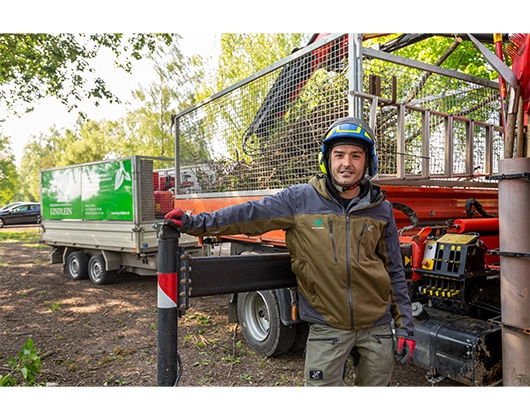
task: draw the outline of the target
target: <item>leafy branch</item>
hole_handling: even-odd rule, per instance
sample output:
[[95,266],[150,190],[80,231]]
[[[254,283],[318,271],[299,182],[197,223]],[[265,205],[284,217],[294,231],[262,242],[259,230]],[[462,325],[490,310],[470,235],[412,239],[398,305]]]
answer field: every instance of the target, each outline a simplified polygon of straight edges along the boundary
[[16,376],[21,376],[23,382],[22,386],[35,386],[37,383],[37,377],[41,372],[42,362],[37,350],[34,347],[34,343],[32,339],[28,338],[24,346],[16,357],[10,358],[4,366],[10,371],[5,375],[0,375],[0,386],[17,386],[18,382],[19,382]]

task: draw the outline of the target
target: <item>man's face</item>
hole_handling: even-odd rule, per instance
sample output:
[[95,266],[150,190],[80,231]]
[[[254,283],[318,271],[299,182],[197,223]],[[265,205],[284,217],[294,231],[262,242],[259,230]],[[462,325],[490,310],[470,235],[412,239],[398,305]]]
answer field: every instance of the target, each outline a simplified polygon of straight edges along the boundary
[[366,157],[364,151],[361,147],[354,145],[338,145],[333,148],[330,153],[330,161],[331,173],[336,182],[341,186],[346,187],[353,185],[363,177],[365,167]]

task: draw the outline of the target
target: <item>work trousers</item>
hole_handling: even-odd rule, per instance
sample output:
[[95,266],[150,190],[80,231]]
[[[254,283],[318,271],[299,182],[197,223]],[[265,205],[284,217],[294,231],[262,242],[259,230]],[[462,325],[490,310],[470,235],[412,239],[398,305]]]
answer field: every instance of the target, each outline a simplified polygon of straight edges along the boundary
[[390,324],[365,329],[357,331],[349,331],[333,328],[329,326],[315,324],[311,325],[306,347],[305,366],[305,386],[344,386],[343,378],[345,365],[352,348],[356,347],[358,355],[358,362],[354,369],[354,386],[387,386],[390,382],[395,360],[392,330]]

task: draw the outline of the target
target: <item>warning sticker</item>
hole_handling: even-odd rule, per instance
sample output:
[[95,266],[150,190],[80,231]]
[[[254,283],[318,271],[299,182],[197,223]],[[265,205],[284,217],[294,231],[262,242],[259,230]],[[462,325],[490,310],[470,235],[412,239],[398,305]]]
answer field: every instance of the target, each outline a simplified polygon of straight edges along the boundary
[[475,235],[453,234],[446,234],[437,240],[438,243],[455,244],[467,244],[473,242],[478,237]]

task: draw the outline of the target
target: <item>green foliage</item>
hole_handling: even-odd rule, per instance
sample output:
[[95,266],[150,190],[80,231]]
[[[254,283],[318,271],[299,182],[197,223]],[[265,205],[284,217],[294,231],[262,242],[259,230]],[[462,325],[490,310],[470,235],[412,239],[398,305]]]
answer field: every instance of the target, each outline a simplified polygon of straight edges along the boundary
[[[133,98],[139,106],[134,109],[128,111],[126,117],[120,122],[123,129],[124,137],[113,150],[118,156],[128,156],[136,154],[151,156],[174,157],[175,140],[171,125],[171,115],[196,103],[204,96],[208,96],[211,92],[205,79],[205,72],[202,59],[197,56],[190,58],[184,57],[179,48],[177,39],[168,47],[160,47],[152,57],[157,79],[133,91]],[[191,160],[196,156],[204,153],[204,143],[199,136],[195,136],[193,143],[184,141],[181,145],[180,155],[182,159]]]
[[0,376],[0,386],[16,386],[20,381],[23,386],[36,386],[38,376],[41,372],[42,364],[38,351],[34,348],[34,343],[32,339],[28,338],[24,346],[17,356],[10,358],[4,367],[11,369],[6,375]]
[[0,132],[0,207],[1,207],[14,201],[20,201],[17,194],[18,186],[18,178],[16,170],[14,153],[13,155],[9,138],[4,136]]
[[[25,113],[33,109],[31,104],[45,97],[54,96],[70,109],[77,108],[77,103],[86,98],[94,101],[95,105],[99,105],[101,98],[112,102],[119,102],[119,98],[107,89],[105,81],[97,76],[89,62],[98,56],[100,49],[108,49],[114,54],[116,67],[131,73],[132,59],[139,60],[144,54],[153,52],[159,40],[169,45],[173,37],[168,34],[132,34],[128,36],[121,34],[63,34],[14,33],[10,34],[0,34],[0,106],[17,115],[16,107],[21,104],[26,104]],[[87,79],[87,75],[92,75],[92,80]]]
[[[202,61],[199,57],[187,58],[181,54],[178,44],[179,35],[175,35],[170,45],[159,43],[150,57],[158,77],[155,81],[147,81],[133,92],[134,101],[128,109],[125,116],[115,121],[95,121],[80,117],[74,127],[58,129],[54,126],[50,127],[49,131],[31,139],[24,148],[19,173],[24,181],[19,189],[25,198],[39,201],[40,190],[39,183],[40,170],[97,161],[115,157],[122,157],[136,155],[174,157],[174,135],[171,129],[171,116],[176,110],[188,107],[198,99],[197,92],[204,94],[209,91],[200,83],[204,83]],[[204,143],[199,138],[195,138],[193,143],[184,143],[181,147],[181,156],[185,159],[192,159],[201,152]]]
[[266,33],[250,34],[224,33],[221,37],[221,54],[219,58],[219,70],[216,85],[217,90],[219,91],[245,78],[286,57],[292,53],[294,49],[305,46],[310,38],[310,34],[293,33]]
[[[43,96],[56,95],[70,107],[84,95],[95,100],[103,99],[116,100],[102,84],[89,87],[82,75],[88,75],[93,71],[88,64],[102,47],[114,53],[119,67],[130,72],[132,63],[143,51],[156,69],[156,79],[141,84],[133,93],[133,100],[123,118],[115,121],[79,119],[74,127],[59,129],[52,125],[48,132],[31,138],[25,149],[17,177],[8,139],[0,137],[0,204],[21,199],[38,201],[40,196],[39,173],[41,169],[84,163],[115,157],[138,155],[174,157],[175,130],[171,125],[171,116],[286,57],[295,49],[306,45],[311,34],[281,33],[242,34],[226,33],[220,35],[221,49],[216,72],[204,66],[206,58],[198,56],[184,57],[178,43],[180,37],[156,34],[126,36],[118,34],[110,34],[89,36],[68,34],[50,35],[0,35],[0,52],[9,45],[15,48],[4,56],[0,55],[0,62],[6,64],[0,72],[0,101],[8,101],[7,88],[22,89],[19,83],[24,83],[25,89],[19,100],[29,103]],[[271,87],[265,82],[253,95],[228,95],[222,107],[202,107],[204,123],[179,126],[181,135],[180,154],[182,161],[195,162],[212,161],[206,145],[219,133],[219,123],[234,127],[234,138],[226,139],[232,159],[239,161],[244,154],[241,134],[249,125]],[[330,76],[325,69],[319,69],[313,75],[285,117],[287,122],[296,123],[312,113],[317,114],[328,96],[347,89],[346,85],[340,85],[346,78],[336,78],[337,86],[329,89]],[[484,77],[493,77],[482,55],[465,40],[442,65],[445,67]],[[434,63],[454,40],[450,38],[436,36],[397,51],[401,55]],[[365,42],[366,47],[375,42],[382,43],[400,34]],[[37,89],[33,86],[36,80],[41,80]],[[240,109],[248,110],[243,116]],[[271,74],[270,83],[276,78]],[[24,77],[22,69],[27,70]]]
[[49,310],[53,312],[57,311],[63,305],[61,304],[63,303],[59,302],[54,303],[47,301],[45,303],[48,307]]
[[[246,78],[288,56],[296,49],[306,45],[311,34],[289,33],[272,33],[248,34],[226,33],[221,35],[221,53],[219,57],[219,69],[216,80],[216,90],[220,91]],[[212,123],[218,119],[218,114],[222,115],[223,123],[234,128],[232,132],[239,133],[249,126],[268,93],[275,78],[271,78],[271,85],[264,84],[259,90],[253,91],[253,95],[235,95],[226,101],[222,108],[217,110],[212,107],[214,115],[205,117],[212,121],[209,125],[211,132],[206,135],[210,138],[215,138],[216,125]],[[241,135],[236,136],[225,140],[233,160],[239,161],[241,156],[246,155],[241,144]],[[238,111],[242,109],[246,110],[244,117]]]
[[[487,79],[494,79],[498,76],[496,72],[492,72],[491,67],[487,62],[483,55],[476,49],[470,41],[463,41],[447,58],[441,65],[441,67],[459,71],[468,74]],[[438,59],[444,54],[455,40],[454,36],[435,36],[395,51],[394,54],[424,62],[430,64],[435,64]],[[365,45],[369,46],[375,43],[382,44],[402,34],[393,34],[389,36],[366,41]],[[494,47],[490,45],[485,46],[494,51]]]

